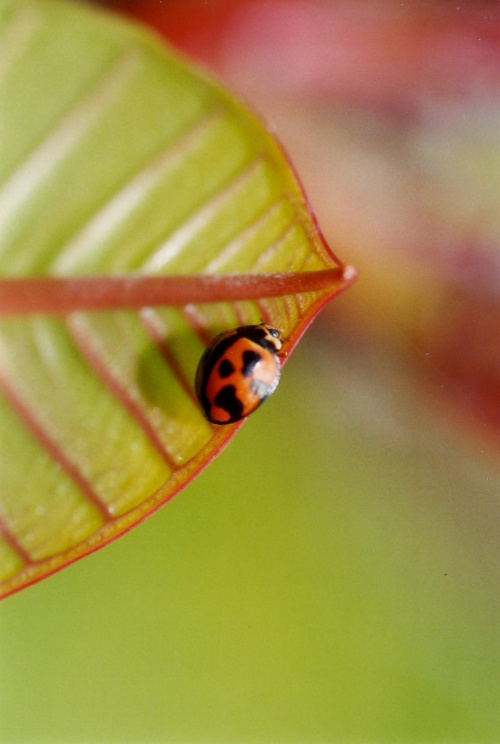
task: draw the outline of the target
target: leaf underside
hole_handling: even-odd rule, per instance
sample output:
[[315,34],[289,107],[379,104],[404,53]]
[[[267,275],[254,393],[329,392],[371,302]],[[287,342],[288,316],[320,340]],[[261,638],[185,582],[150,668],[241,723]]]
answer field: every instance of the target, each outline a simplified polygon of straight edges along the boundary
[[[148,33],[102,13],[58,0],[0,0],[0,275],[5,278],[128,275],[180,275],[312,271],[339,265],[318,234],[298,184],[278,146],[255,119],[212,82],[199,75]],[[194,396],[193,382],[197,364],[209,340],[222,330],[263,320],[281,329],[291,348],[331,293],[321,291],[253,301],[197,305],[195,296],[187,306],[45,316],[5,317],[0,320],[0,575],[3,596],[43,577],[122,534],[178,492],[221,449],[238,427],[215,428],[204,419]]]

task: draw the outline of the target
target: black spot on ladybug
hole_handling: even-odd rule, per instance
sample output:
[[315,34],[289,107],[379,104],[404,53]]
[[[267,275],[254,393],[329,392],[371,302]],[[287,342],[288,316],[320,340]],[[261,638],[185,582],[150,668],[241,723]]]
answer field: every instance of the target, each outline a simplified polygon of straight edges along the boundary
[[235,370],[233,365],[228,359],[224,359],[220,364],[218,368],[218,371],[221,378],[226,378],[230,376]]
[[242,417],[243,411],[243,405],[236,395],[236,388],[232,385],[226,385],[216,394],[214,401],[215,405],[226,411],[230,416],[232,420],[236,420]]
[[251,377],[253,373],[254,368],[262,358],[260,354],[252,350],[248,350],[243,352],[242,358],[243,364],[241,371],[244,377]]

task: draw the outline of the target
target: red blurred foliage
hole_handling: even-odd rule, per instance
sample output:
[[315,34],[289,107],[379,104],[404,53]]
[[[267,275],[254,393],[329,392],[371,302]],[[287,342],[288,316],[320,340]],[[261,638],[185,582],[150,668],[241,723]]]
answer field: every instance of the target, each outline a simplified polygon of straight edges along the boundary
[[375,0],[354,3],[348,0],[211,0],[205,3],[193,0],[162,2],[155,0],[108,0],[107,4],[132,15],[156,29],[178,48],[228,80],[246,94],[264,83],[265,91],[274,90],[278,94],[348,102],[404,114],[416,114],[424,97],[436,96],[487,95],[500,84],[500,6],[498,2],[402,2]]
[[454,255],[452,267],[444,267],[444,275],[448,279],[436,307],[431,308],[422,321],[416,340],[420,349],[424,349],[432,365],[430,372],[431,382],[435,384],[436,378],[435,370],[439,371],[438,378],[445,383],[455,408],[469,410],[482,434],[500,446],[500,258],[498,250],[471,245],[463,248]]

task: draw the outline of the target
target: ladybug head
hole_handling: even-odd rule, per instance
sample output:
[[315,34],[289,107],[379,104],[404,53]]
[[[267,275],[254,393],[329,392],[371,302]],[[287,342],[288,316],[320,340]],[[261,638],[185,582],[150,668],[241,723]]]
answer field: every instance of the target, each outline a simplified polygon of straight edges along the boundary
[[276,353],[280,351],[282,347],[281,335],[279,330],[266,324],[262,324],[253,327],[253,331],[250,337],[263,347],[268,349]]

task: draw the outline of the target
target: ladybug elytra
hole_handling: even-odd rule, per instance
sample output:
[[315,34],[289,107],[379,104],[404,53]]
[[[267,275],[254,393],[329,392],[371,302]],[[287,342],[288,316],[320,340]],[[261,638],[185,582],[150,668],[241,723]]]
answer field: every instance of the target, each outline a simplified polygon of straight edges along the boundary
[[282,346],[280,332],[276,329],[264,324],[243,326],[233,330],[224,332],[215,337],[204,353],[199,364],[196,377],[196,394],[206,417],[210,422],[221,425],[233,423],[248,416],[267,398],[275,391],[280,378],[281,364],[278,354]]

